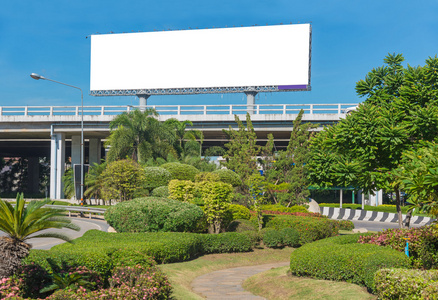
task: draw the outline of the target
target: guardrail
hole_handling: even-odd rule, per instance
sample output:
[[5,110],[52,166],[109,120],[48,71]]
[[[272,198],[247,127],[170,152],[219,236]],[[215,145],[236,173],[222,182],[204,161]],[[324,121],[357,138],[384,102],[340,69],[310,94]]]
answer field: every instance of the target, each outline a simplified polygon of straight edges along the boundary
[[[357,105],[357,103],[339,103],[337,104],[259,104],[250,106],[244,105],[158,105],[146,106],[146,108],[155,108],[160,115],[202,115],[225,114],[245,114],[249,109],[255,114],[298,114],[302,108],[306,114],[319,114],[323,113],[338,114],[345,113],[346,109]],[[66,115],[81,116],[81,106],[0,106],[0,116],[53,116]],[[145,108],[145,107],[127,105],[125,106],[83,106],[84,116],[89,115],[105,116],[106,115],[115,115],[130,111],[134,109]]]
[[68,211],[69,215],[70,218],[71,216],[71,212],[78,212],[85,213],[89,213],[89,219],[91,219],[91,214],[93,213],[97,213],[101,214],[105,213],[106,209],[102,208],[83,207],[81,206],[71,206],[53,205],[47,205],[43,206],[46,207],[63,210]]

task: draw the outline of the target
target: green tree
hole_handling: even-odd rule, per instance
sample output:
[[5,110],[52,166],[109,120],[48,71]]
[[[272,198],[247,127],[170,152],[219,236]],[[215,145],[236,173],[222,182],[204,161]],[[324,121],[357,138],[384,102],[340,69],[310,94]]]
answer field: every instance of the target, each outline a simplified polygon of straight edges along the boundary
[[293,128],[286,151],[279,151],[269,167],[266,170],[266,176],[269,183],[267,186],[268,191],[276,203],[280,203],[287,206],[304,202],[306,198],[310,194],[307,188],[309,184],[306,172],[306,164],[309,159],[309,147],[310,139],[313,133],[310,129],[317,126],[310,123],[302,123],[302,117],[305,110],[301,110],[293,123]]
[[396,169],[396,175],[401,179],[401,186],[409,195],[409,202],[413,204],[409,207],[411,211],[415,209],[426,212],[434,217],[438,217],[438,145],[435,143],[427,143],[424,147],[414,150],[405,152],[401,165],[397,171]]
[[222,223],[228,208],[230,206],[233,192],[233,188],[231,184],[226,183],[218,181],[202,181],[197,183],[196,184],[196,189],[200,192],[204,205],[204,212],[206,216],[208,223],[213,230],[212,230],[215,234],[219,234],[222,228]]
[[[187,129],[188,126],[192,127],[193,123],[188,120],[182,121],[172,118],[165,121],[164,124],[170,128],[174,130],[176,137],[174,148],[177,150],[179,157],[192,156],[200,156],[201,147],[203,140],[203,135],[202,131],[194,129]],[[197,140],[201,140],[198,142]]]
[[14,273],[20,265],[22,259],[28,256],[31,245],[25,242],[30,238],[44,238],[48,237],[57,238],[71,243],[71,239],[63,233],[47,232],[41,233],[42,230],[53,228],[61,229],[66,228],[78,231],[79,227],[71,222],[68,218],[64,217],[62,210],[43,207],[51,201],[49,200],[38,201],[34,200],[25,206],[25,201],[22,194],[17,194],[15,207],[3,200],[0,200],[0,230],[4,232],[6,236],[0,237],[0,278],[8,277]]
[[128,113],[123,113],[115,117],[110,123],[110,127],[111,133],[107,144],[110,148],[108,155],[108,161],[110,162],[128,157],[139,162],[145,162],[147,159],[161,157],[166,158],[169,152],[175,151],[172,145],[175,140],[175,134],[169,127],[162,124],[157,119],[158,113],[153,109],[146,109],[145,111],[135,110]]
[[147,193],[143,187],[145,186],[146,182],[145,173],[142,167],[134,161],[129,159],[120,160],[109,163],[102,173],[103,188],[102,193],[103,199],[112,200],[124,201],[133,199],[136,196],[143,196]]
[[257,215],[258,229],[261,230],[263,225],[262,206],[265,202],[266,198],[265,194],[266,190],[266,182],[264,177],[258,173],[253,173],[247,180],[247,185],[249,186],[250,198],[250,204],[256,213]]
[[84,195],[88,198],[93,198],[97,201],[99,199],[103,199],[102,193],[104,188],[104,183],[102,174],[108,164],[102,160],[101,164],[94,163],[89,169],[88,173],[85,176],[85,185],[86,189]]
[[243,201],[247,203],[250,201],[250,194],[247,182],[250,176],[258,170],[258,166],[257,157],[260,153],[261,147],[257,143],[257,138],[249,113],[246,116],[246,127],[236,114],[235,119],[238,126],[238,130],[233,130],[230,125],[229,130],[223,130],[229,139],[229,142],[225,144],[227,150],[225,155],[222,156],[227,160],[223,164],[226,168],[237,173],[241,179],[243,183],[238,189],[238,195],[243,198]]
[[375,69],[368,73],[365,78],[357,83],[356,90],[359,95],[367,98],[357,110],[334,126],[327,128],[311,141],[311,159],[308,167],[310,179],[314,185],[323,187],[338,186],[352,186],[358,189],[362,189],[366,192],[372,192],[380,189],[395,192],[397,209],[399,216],[399,226],[403,227],[400,205],[400,180],[394,172],[400,165],[404,152],[410,149],[421,147],[422,141],[435,138],[438,128],[437,100],[438,62],[437,57],[427,59],[424,67],[410,67],[404,68],[401,64],[404,59],[402,55],[389,54],[384,61],[386,65]]

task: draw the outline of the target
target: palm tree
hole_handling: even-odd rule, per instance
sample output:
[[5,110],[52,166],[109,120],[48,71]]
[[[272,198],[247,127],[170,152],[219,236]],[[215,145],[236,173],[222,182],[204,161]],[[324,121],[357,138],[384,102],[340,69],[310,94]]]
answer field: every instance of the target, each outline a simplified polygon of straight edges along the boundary
[[149,158],[166,157],[169,151],[173,149],[172,144],[175,138],[174,133],[156,119],[158,115],[155,109],[148,108],[144,111],[136,110],[116,116],[110,123],[111,134],[107,143],[110,147],[108,158],[109,162],[119,159],[123,159],[128,156],[135,161],[144,162]]
[[[192,122],[188,120],[183,121],[179,121],[174,118],[172,118],[165,121],[164,123],[168,126],[174,130],[177,140],[174,146],[176,148],[178,153],[181,158],[188,155],[191,156],[195,155],[200,154],[203,140],[203,135],[202,131],[194,129],[187,130],[187,126],[193,126]],[[197,139],[201,139],[198,144]]]
[[101,175],[104,170],[105,170],[106,166],[106,162],[102,161],[101,164],[94,163],[90,168],[88,173],[86,174],[85,179],[86,190],[84,193],[85,196],[90,199],[94,197],[96,204],[98,199],[102,199],[102,192],[104,181],[103,183],[103,178]]
[[62,233],[48,232],[41,233],[34,235],[34,234],[46,229],[55,228],[61,229],[66,228],[78,231],[80,228],[63,215],[63,211],[51,208],[42,207],[51,201],[47,200],[39,201],[33,200],[26,207],[23,194],[17,194],[15,207],[3,200],[0,200],[0,230],[7,234],[0,238],[0,278],[7,277],[13,274],[20,265],[22,259],[28,255],[31,245],[25,242],[27,240],[31,238],[38,238],[49,237],[61,239],[67,242],[71,242],[70,238]]

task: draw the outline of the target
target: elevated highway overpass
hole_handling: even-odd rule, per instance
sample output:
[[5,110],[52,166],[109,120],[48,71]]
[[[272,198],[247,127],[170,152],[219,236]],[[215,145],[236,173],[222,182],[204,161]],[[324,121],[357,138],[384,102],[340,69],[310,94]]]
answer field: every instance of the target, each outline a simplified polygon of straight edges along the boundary
[[[70,157],[72,164],[80,164],[81,106],[0,106],[0,157],[26,157],[35,164],[39,157],[50,157],[51,163],[51,185],[50,198],[59,199],[63,197],[61,179],[66,158]],[[192,129],[200,129],[204,135],[203,149],[213,146],[223,146],[227,141],[226,136],[222,130],[230,127],[237,128],[234,115],[238,115],[241,120],[245,120],[245,114],[249,112],[259,143],[264,144],[270,132],[274,135],[275,146],[277,150],[286,147],[289,140],[293,122],[302,108],[304,112],[303,121],[319,124],[318,131],[324,126],[335,123],[345,116],[345,109],[358,104],[283,104],[261,105],[174,105],[147,106],[157,110],[159,114],[158,118],[161,122],[173,117],[181,121],[190,120],[193,124]],[[109,123],[117,114],[145,107],[121,106],[83,106],[83,112],[85,151],[85,163],[99,162],[101,157],[106,154],[102,142],[110,135]]]

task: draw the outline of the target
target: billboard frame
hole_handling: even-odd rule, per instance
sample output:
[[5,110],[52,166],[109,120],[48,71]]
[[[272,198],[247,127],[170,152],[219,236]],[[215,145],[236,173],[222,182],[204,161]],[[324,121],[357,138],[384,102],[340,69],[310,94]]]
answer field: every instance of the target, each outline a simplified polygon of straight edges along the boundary
[[312,43],[312,27],[310,23],[304,23],[309,25],[309,49],[308,80],[308,84],[294,85],[279,85],[241,86],[219,87],[207,87],[173,88],[164,88],[142,89],[121,89],[99,90],[91,90],[89,95],[98,97],[101,96],[130,96],[173,95],[185,95],[208,94],[240,93],[248,94],[249,93],[272,92],[286,92],[307,91],[311,91],[311,65]]

